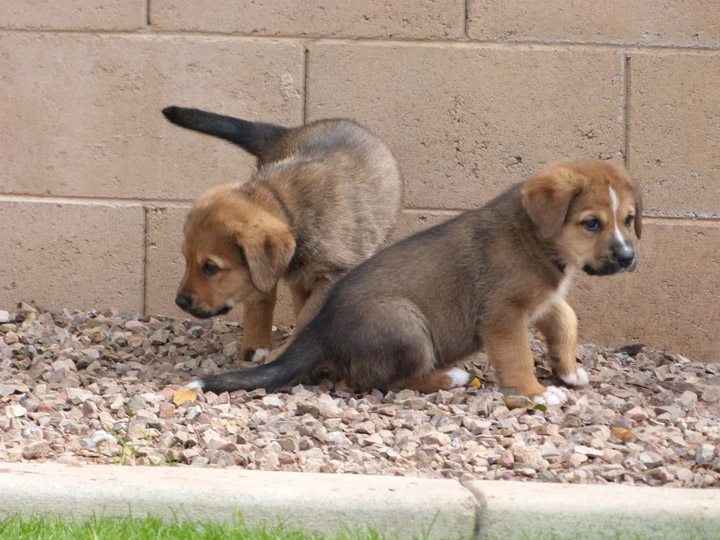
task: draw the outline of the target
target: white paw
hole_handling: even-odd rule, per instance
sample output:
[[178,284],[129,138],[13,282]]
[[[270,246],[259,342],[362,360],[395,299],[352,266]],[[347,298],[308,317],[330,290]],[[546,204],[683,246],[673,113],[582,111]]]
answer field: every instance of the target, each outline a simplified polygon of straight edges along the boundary
[[589,384],[589,378],[587,372],[583,368],[579,368],[576,372],[560,376],[560,377],[566,384],[574,386],[581,386]]
[[262,348],[255,350],[255,351],[251,360],[253,364],[254,363],[260,364],[264,362],[269,355],[269,350],[266,348]]
[[187,388],[190,389],[204,388],[204,382],[201,380],[195,380],[193,381],[184,386]]
[[563,403],[568,399],[562,390],[554,386],[551,386],[541,395],[534,396],[533,403],[538,404],[542,404],[550,406],[554,405],[558,405]]
[[447,375],[451,378],[453,387],[459,387],[466,386],[470,379],[470,374],[463,370],[459,368],[455,367],[447,371]]

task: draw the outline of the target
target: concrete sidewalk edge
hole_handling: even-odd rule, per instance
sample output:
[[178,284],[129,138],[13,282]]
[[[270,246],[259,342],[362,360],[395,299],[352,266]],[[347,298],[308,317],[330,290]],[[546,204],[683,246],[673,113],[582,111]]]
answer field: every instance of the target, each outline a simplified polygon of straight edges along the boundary
[[523,482],[475,481],[464,485],[484,502],[485,508],[479,517],[479,538],[505,539],[510,538],[580,538],[584,539],[607,538],[630,538],[675,539],[679,538],[720,539],[720,489],[696,489],[617,485],[578,485]]
[[467,539],[475,536],[478,515],[477,500],[471,492],[453,480],[395,477],[252,471],[234,468],[220,469],[180,467],[127,467],[108,465],[71,466],[52,463],[0,463],[0,518],[16,513],[50,515],[79,519],[101,516],[145,516],[149,514],[160,518],[237,523],[240,510],[244,524],[250,527],[281,524],[288,530],[298,529],[321,534],[373,530],[389,538]]
[[220,469],[177,467],[130,467],[99,465],[73,466],[51,463],[0,463],[0,518],[17,513],[24,515],[40,514],[82,519],[97,516],[150,516],[237,524],[240,510],[244,523],[250,527],[282,525],[288,529],[299,529],[320,534],[374,530],[388,538],[464,539],[475,538],[509,539],[516,538],[684,538],[720,538],[720,490],[643,487],[620,485],[571,485],[518,482],[474,481],[463,484],[453,480],[399,477],[252,471],[235,468]]

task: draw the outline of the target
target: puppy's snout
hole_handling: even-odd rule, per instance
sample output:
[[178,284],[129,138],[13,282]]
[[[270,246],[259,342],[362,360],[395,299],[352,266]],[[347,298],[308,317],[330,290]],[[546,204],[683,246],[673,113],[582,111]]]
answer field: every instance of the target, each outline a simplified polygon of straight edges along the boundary
[[180,293],[176,295],[175,303],[180,308],[186,312],[191,305],[191,298],[187,295]]
[[613,255],[615,259],[622,268],[626,268],[630,267],[633,263],[635,259],[635,253],[632,245],[625,243],[619,243],[613,246]]

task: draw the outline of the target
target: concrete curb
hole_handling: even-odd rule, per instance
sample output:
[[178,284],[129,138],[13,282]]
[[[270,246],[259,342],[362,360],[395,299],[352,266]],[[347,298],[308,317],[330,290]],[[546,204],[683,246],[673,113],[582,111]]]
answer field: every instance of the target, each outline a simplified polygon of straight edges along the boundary
[[372,529],[388,538],[468,539],[473,537],[499,539],[530,538],[614,538],[683,538],[720,539],[720,490],[701,490],[605,485],[567,485],[520,482],[474,481],[464,486],[455,481],[416,478],[249,471],[240,469],[205,469],[181,467],[72,466],[50,463],[0,463],[0,518],[16,513],[50,515],[80,519],[95,516],[152,516],[229,523],[238,522],[238,510],[247,526],[284,524],[288,528],[325,534]]
[[465,485],[484,501],[486,508],[480,517],[479,538],[505,539],[512,538],[543,539],[653,539],[720,539],[720,489],[690,489],[618,485],[577,485],[518,482],[474,481]]
[[97,516],[127,516],[131,510],[134,516],[143,517],[148,514],[167,519],[173,518],[230,523],[237,522],[239,509],[247,526],[284,524],[288,529],[299,529],[324,534],[372,529],[389,537],[410,538],[471,538],[476,533],[477,499],[456,481],[415,478],[250,471],[239,469],[206,469],[181,467],[70,466],[52,463],[0,463],[0,517],[15,513],[50,515],[79,519]]

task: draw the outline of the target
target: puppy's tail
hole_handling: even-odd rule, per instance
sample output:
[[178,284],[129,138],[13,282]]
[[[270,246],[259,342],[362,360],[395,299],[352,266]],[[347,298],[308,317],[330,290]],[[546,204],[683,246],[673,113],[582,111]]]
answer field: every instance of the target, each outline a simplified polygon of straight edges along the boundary
[[268,147],[288,131],[288,128],[271,124],[253,122],[196,109],[170,106],[161,111],[168,120],[177,125],[227,140],[241,147],[256,157],[261,157]]
[[264,388],[271,392],[281,387],[298,383],[304,377],[311,374],[323,361],[324,357],[323,350],[313,334],[306,331],[301,333],[285,352],[274,361],[263,365],[242,370],[205,376],[187,385],[188,388],[201,388],[205,391],[211,391],[218,394],[226,391],[230,392],[243,389],[252,390],[259,388]]

